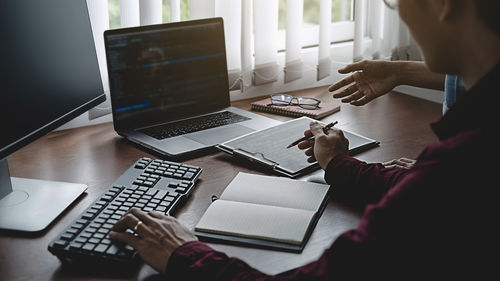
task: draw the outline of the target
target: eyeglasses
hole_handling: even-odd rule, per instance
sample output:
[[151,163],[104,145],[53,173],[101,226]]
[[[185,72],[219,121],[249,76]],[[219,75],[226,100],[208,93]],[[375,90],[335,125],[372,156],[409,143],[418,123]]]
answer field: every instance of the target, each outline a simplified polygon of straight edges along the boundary
[[396,0],[384,0],[385,5],[389,8],[394,10],[398,8],[398,2],[400,1]]
[[321,101],[317,99],[308,97],[296,97],[289,95],[281,94],[278,94],[274,95],[270,95],[271,103],[267,104],[267,106],[298,106],[302,108],[312,110],[320,108],[319,103],[320,105]]

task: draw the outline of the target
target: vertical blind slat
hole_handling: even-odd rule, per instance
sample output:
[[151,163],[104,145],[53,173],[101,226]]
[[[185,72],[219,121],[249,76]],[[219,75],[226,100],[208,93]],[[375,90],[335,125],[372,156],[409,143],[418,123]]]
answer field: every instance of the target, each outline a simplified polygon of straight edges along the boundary
[[241,0],[216,0],[215,5],[215,16],[223,18],[224,24],[225,41],[226,49],[227,63],[229,78],[229,85],[230,89],[235,89],[239,88],[238,82],[240,77],[241,59],[241,50],[240,46],[241,38]]
[[278,0],[254,0],[254,33],[255,59],[254,82],[257,85],[277,81],[278,75],[277,50],[275,41],[277,37],[278,25]]
[[180,0],[170,0],[170,22],[179,22],[181,18],[181,11]]
[[162,0],[140,0],[139,2],[140,18],[140,25],[149,25],[162,23]]
[[108,1],[96,0],[87,0],[87,4],[95,46],[97,55],[100,72],[103,84],[104,91],[109,91],[109,83],[107,71],[107,67],[105,53],[104,39],[103,34],[105,30],[109,29]]
[[215,0],[190,0],[189,3],[190,15],[190,19],[200,19],[214,17],[215,13]]
[[372,51],[371,49],[373,59],[379,59],[381,55],[382,28],[383,22],[382,23],[383,17],[382,1],[371,1],[370,4],[372,8],[371,28],[372,46]]
[[119,1],[120,7],[120,26],[123,27],[129,27],[136,26],[140,25],[139,2],[139,0],[121,0]]
[[317,80],[320,80],[330,75],[331,62],[330,57],[330,45],[331,41],[330,36],[331,18],[332,2],[331,0],[321,0],[320,5],[320,18],[319,37],[318,60]]
[[353,50],[353,61],[359,61],[363,59],[363,52],[364,54],[363,43],[364,31],[366,15],[366,4],[365,0],[355,0],[355,16],[354,14],[355,22],[354,29],[355,29],[354,33]]
[[301,52],[303,11],[304,4],[303,0],[286,0],[286,38],[285,69],[285,82],[293,81],[302,78],[302,67]]
[[252,0],[242,0],[241,9],[241,81],[242,85],[241,86],[243,92],[246,88],[251,86],[252,80],[252,56],[253,52],[252,47],[252,17],[253,13],[252,6]]

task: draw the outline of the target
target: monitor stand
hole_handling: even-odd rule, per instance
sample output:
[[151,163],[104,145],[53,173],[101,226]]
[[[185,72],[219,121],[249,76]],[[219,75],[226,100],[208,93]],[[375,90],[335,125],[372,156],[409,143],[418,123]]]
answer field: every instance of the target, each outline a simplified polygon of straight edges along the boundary
[[7,159],[0,159],[0,229],[29,232],[37,232],[44,229],[76,199],[87,189],[86,185],[80,184],[61,182],[29,179],[10,177],[7,163]]

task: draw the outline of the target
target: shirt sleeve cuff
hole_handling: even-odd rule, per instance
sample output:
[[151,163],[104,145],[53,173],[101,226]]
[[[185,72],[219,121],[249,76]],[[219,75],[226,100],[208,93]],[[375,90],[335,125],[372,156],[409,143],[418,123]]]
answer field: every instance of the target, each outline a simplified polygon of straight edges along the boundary
[[337,155],[329,162],[325,170],[325,180],[328,184],[332,185],[336,184],[348,174],[351,173],[352,167],[359,165],[360,161],[348,155]]
[[192,241],[184,244],[177,248],[172,254],[170,258],[169,262],[167,266],[166,273],[170,275],[177,276],[181,272],[188,269],[194,262],[200,259],[208,253],[216,251],[204,243],[197,241]]

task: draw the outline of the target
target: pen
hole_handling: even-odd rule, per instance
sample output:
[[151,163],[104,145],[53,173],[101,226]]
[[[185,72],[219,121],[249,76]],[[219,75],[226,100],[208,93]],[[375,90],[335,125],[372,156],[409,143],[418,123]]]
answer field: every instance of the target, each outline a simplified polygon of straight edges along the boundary
[[[303,137],[295,141],[286,147],[289,148],[290,148],[296,145],[302,141],[309,139],[313,137],[313,135],[311,132],[309,133]],[[334,122],[332,122],[323,127],[323,132],[326,133],[331,127],[335,126],[338,122],[336,121]]]

